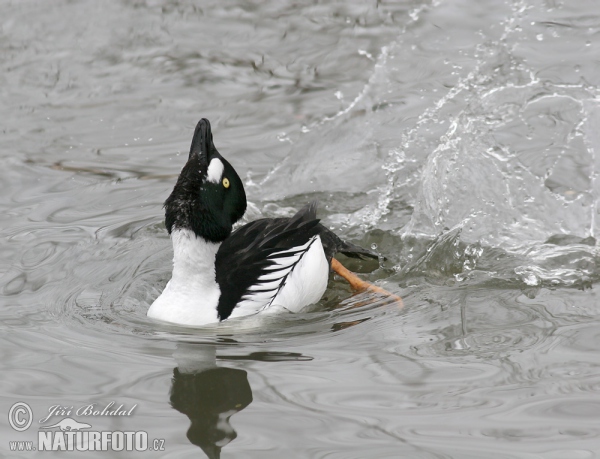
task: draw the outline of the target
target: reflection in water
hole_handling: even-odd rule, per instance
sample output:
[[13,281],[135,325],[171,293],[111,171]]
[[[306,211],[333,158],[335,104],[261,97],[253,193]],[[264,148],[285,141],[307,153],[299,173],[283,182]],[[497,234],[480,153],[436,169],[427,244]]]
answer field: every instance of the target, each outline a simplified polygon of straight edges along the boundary
[[187,432],[187,438],[194,444],[200,447],[211,459],[220,457],[220,450],[238,435],[229,423],[229,417],[248,406],[252,401],[252,394],[246,371],[223,367],[214,367],[207,370],[191,373],[184,373],[177,368],[174,369],[170,400],[171,406],[190,418],[191,424]]
[[[237,434],[228,421],[231,416],[247,407],[253,401],[251,388],[248,381],[246,371],[237,369],[216,366],[216,346],[204,344],[180,343],[173,355],[178,365],[174,368],[170,398],[171,406],[191,419],[191,425],[187,432],[187,438],[194,444],[200,447],[210,459],[219,458],[223,447],[236,438]],[[219,360],[247,360],[267,362],[300,361],[311,361],[312,357],[292,352],[253,352],[246,355],[220,355]]]
[[229,423],[229,417],[248,406],[252,401],[252,394],[246,371],[216,366],[216,346],[204,344],[180,343],[173,355],[178,365],[174,368],[170,399],[171,406],[190,418],[191,424],[187,432],[187,438],[194,444],[198,446],[212,459],[220,457],[221,448],[238,436]]

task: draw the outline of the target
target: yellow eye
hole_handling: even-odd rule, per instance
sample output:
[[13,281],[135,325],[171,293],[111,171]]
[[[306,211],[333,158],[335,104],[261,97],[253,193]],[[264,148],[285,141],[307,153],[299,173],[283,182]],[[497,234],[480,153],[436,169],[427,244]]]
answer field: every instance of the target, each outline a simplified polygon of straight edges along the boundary
[[222,183],[225,188],[229,188],[230,184],[229,180],[227,179],[229,178],[223,178]]

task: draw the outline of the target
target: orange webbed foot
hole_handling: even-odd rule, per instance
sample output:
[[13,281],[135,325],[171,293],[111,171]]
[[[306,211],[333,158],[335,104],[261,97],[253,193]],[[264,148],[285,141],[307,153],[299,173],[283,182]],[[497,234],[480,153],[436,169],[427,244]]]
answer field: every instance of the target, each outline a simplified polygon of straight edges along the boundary
[[403,301],[398,295],[393,294],[382,288],[361,279],[355,274],[343,266],[339,261],[334,258],[332,258],[331,266],[333,271],[345,279],[350,285],[352,289],[356,292],[370,291],[388,298],[392,301],[389,302],[397,303],[399,308],[403,308]]

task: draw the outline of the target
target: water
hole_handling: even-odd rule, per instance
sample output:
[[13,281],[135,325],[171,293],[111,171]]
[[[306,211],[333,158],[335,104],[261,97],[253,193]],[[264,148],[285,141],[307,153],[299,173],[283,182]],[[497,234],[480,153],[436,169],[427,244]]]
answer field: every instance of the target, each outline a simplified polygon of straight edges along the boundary
[[[600,15],[595,1],[530,0],[490,2],[440,0],[431,2],[226,3],[146,2],[0,2],[0,115],[3,120],[0,148],[2,386],[0,408],[5,414],[17,400],[30,404],[35,422],[27,432],[15,432],[3,415],[0,447],[5,457],[36,457],[45,453],[9,451],[9,441],[34,439],[50,406],[137,405],[130,417],[73,417],[97,430],[147,431],[150,439],[164,439],[165,452],[144,453],[149,457],[218,457],[276,458],[481,458],[592,458],[599,452],[600,322],[598,307],[600,208],[600,70],[597,56],[600,39]],[[197,331],[148,321],[144,313],[169,278],[171,250],[161,207],[185,161],[194,125],[201,116],[211,119],[217,146],[244,179],[251,206],[250,217],[290,215],[311,199],[320,199],[322,222],[353,242],[376,247],[387,259],[380,264],[344,260],[363,277],[405,298],[403,310],[362,295],[353,298],[345,283],[333,278],[322,302],[303,314],[279,316],[264,324],[234,322]],[[87,452],[84,457],[131,456],[139,453]]]

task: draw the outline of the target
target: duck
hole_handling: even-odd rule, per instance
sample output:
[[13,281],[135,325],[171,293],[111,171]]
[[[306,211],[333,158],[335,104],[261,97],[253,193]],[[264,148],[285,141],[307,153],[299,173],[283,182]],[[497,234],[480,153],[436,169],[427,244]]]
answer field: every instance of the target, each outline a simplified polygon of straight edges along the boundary
[[188,158],[179,175],[173,190],[164,203],[166,228],[171,238],[173,249],[173,265],[171,278],[162,292],[151,305],[147,312],[148,318],[179,325],[197,327],[233,319],[283,310],[298,312],[310,305],[317,303],[326,291],[330,272],[334,271],[348,281],[354,290],[371,290],[391,295],[380,288],[364,281],[343,266],[334,256],[337,252],[353,258],[378,259],[378,254],[342,239],[320,223],[316,215],[318,205],[316,201],[309,203],[290,218],[261,218],[233,230],[234,225],[244,216],[248,204],[243,184],[237,172],[215,147],[210,122],[203,117],[197,124],[193,136]]

